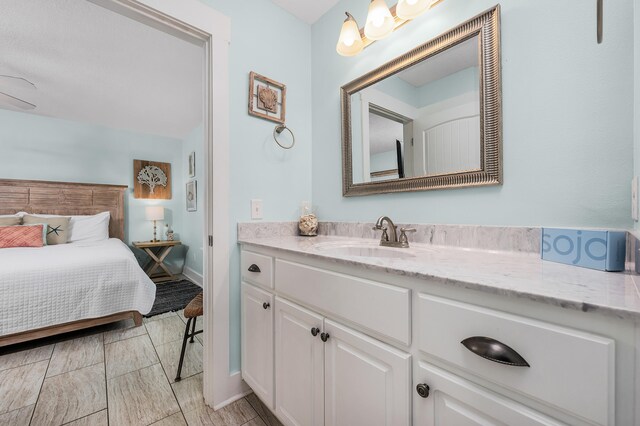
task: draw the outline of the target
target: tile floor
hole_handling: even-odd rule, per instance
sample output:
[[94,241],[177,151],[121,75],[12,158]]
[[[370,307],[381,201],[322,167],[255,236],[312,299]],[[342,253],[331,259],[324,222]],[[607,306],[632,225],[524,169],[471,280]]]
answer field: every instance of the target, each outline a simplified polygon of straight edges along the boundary
[[[252,394],[216,412],[205,406],[202,394],[202,335],[192,344],[188,344],[180,382],[174,382],[186,320],[181,312],[164,314],[144,320],[143,326],[135,328],[132,320],[8,348],[0,349],[0,426],[46,425],[101,426],[142,426],[205,425],[228,426],[280,426],[279,422],[267,408]],[[196,325],[201,330],[201,318]]]

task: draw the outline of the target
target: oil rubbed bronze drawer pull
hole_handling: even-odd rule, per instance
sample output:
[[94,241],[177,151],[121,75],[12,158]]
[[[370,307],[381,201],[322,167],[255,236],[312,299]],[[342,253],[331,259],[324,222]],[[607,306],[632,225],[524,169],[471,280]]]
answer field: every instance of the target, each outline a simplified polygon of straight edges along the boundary
[[512,348],[492,338],[479,336],[472,336],[461,341],[461,344],[465,346],[468,350],[479,356],[494,362],[507,365],[521,367],[531,367],[526,360]]
[[261,272],[260,268],[255,264],[253,264],[249,266],[248,271],[250,272],[254,272],[258,273]]

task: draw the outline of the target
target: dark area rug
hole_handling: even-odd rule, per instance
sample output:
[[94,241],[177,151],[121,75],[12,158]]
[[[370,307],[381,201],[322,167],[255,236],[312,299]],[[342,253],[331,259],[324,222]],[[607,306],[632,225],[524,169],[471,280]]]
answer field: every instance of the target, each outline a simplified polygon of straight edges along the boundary
[[155,301],[151,311],[143,317],[149,318],[163,313],[181,310],[198,294],[203,290],[200,287],[190,281],[185,279],[174,281],[170,281],[157,284]]

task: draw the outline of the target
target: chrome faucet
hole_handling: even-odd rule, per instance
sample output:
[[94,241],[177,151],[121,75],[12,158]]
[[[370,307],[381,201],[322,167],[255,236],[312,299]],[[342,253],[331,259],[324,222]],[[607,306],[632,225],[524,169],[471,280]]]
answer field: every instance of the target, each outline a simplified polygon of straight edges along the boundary
[[[409,232],[416,232],[416,228],[400,228],[400,236],[397,235],[397,227],[388,216],[382,216],[378,218],[373,230],[382,230],[380,245],[383,246],[405,248],[410,247],[406,233]],[[388,226],[383,226],[386,221]]]

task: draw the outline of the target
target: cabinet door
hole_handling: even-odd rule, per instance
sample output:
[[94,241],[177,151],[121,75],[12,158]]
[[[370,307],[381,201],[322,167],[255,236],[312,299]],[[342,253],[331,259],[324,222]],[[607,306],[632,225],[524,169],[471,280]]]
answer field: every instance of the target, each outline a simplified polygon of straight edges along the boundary
[[319,334],[322,330],[323,318],[316,314],[276,296],[275,312],[276,330],[276,412],[278,416],[285,425],[298,426],[320,426],[324,424],[324,345]]
[[270,409],[274,409],[274,353],[273,312],[274,296],[247,283],[242,283],[242,377],[255,393]]
[[415,426],[424,426],[454,425],[459,426],[505,426],[509,425],[528,426],[559,426],[563,424],[534,410],[512,401],[446,371],[427,363],[421,362],[415,376],[417,381],[416,386],[429,385],[428,397],[424,398],[415,393]]
[[330,426],[373,426],[377,425],[396,426],[409,425],[411,416],[410,399],[411,377],[411,355],[329,320],[325,319],[325,332],[328,336],[325,345],[325,425]]

